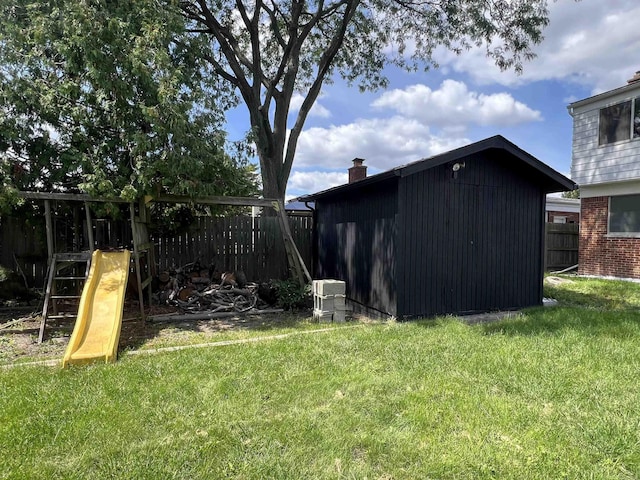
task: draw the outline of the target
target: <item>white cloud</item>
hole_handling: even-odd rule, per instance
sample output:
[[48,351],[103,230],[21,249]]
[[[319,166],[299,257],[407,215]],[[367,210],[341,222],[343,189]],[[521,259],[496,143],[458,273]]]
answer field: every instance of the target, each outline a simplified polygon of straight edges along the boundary
[[300,171],[294,171],[290,177],[287,188],[287,192],[302,192],[307,193],[320,191],[347,183],[348,179],[347,170],[343,172],[333,172],[311,171],[304,172]]
[[[331,117],[331,112],[327,108],[320,104],[317,99],[309,112],[309,116],[313,116],[321,118],[327,118]],[[290,113],[298,112],[303,102],[305,97],[300,94],[295,94],[292,98],[290,104]]]
[[377,108],[390,108],[403,115],[417,119],[426,124],[442,126],[456,126],[474,124],[480,125],[511,126],[526,122],[543,120],[539,111],[533,110],[524,104],[515,100],[512,96],[506,93],[499,93],[488,95],[470,91],[463,82],[452,80],[445,80],[436,91],[423,84],[409,86],[403,90],[396,89],[383,94],[371,104]]
[[379,170],[387,170],[396,166],[423,158],[455,148],[471,142],[462,135],[454,135],[449,132],[443,137],[432,134],[429,128],[415,119],[410,119],[399,116],[388,118],[359,119],[351,123],[327,128],[313,128],[303,131],[298,144],[296,159],[296,166],[317,166],[321,165],[325,168],[343,168],[345,172],[351,165],[351,160],[356,157],[365,158],[367,167]]
[[296,157],[296,166],[348,169],[354,157],[366,158],[367,166],[374,171],[382,171],[452,149],[468,143],[467,130],[471,125],[492,126],[509,126],[542,119],[540,112],[534,110],[505,93],[487,95],[470,91],[464,83],[447,79],[436,91],[424,85],[414,85],[401,90],[397,89],[384,93],[371,103],[379,114],[379,118],[357,119],[349,123],[322,128],[317,127],[304,130],[299,139]]
[[475,48],[458,56],[442,49],[438,50],[436,58],[443,67],[467,73],[478,83],[498,83],[504,85],[514,85],[543,80],[570,80],[587,86],[596,93],[623,85],[640,66],[634,63],[640,50],[640,36],[637,32],[637,20],[640,16],[640,4],[635,0],[583,0],[579,2],[559,1],[550,3],[550,24],[544,33],[545,37],[542,43],[534,48],[538,57],[524,65],[524,72],[520,77],[511,71],[502,72],[485,56],[483,48]]

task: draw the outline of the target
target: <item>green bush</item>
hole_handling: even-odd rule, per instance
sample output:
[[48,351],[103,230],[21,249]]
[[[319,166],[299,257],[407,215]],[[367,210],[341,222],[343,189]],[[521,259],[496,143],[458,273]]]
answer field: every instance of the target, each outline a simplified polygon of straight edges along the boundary
[[310,285],[301,286],[300,283],[293,279],[288,279],[286,280],[278,280],[273,283],[276,290],[277,300],[277,305],[286,310],[294,310],[308,308],[312,305]]

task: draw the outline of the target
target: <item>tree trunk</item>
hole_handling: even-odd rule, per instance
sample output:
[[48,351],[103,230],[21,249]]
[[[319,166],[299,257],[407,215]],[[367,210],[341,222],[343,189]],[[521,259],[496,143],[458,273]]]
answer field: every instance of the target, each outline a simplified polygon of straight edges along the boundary
[[263,194],[264,198],[273,199],[279,199],[284,201],[286,186],[281,186],[278,181],[279,175],[279,170],[278,165],[281,161],[280,159],[272,158],[268,158],[264,160],[261,159],[261,172],[263,187]]

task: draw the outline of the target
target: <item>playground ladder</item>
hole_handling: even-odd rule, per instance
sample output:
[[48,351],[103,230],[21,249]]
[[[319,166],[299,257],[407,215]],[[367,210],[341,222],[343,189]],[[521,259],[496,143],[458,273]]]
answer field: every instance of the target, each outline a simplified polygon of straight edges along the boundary
[[[58,320],[75,319],[77,316],[77,309],[81,295],[82,285],[76,285],[75,294],[69,294],[61,288],[65,283],[74,282],[83,284],[87,277],[89,271],[91,260],[91,252],[68,253],[54,253],[52,259],[49,269],[41,323],[39,332],[38,343],[43,342],[46,324],[48,320]],[[75,312],[58,310],[58,302],[65,300],[76,300],[75,307]],[[78,264],[80,265],[84,264],[84,275],[79,274]],[[76,265],[75,269],[71,269],[71,274],[64,273],[74,265]]]

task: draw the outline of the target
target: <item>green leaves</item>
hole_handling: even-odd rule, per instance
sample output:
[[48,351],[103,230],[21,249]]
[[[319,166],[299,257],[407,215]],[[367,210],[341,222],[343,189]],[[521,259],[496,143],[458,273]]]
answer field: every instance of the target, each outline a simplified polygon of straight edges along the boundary
[[[192,46],[184,44],[184,20],[171,1],[142,0],[134,2],[97,0],[93,1],[60,0],[22,2],[19,6],[9,0],[0,0],[0,159],[3,183],[21,189],[84,191],[94,195],[117,196],[128,199],[159,191],[191,195],[206,194],[253,194],[257,188],[254,172],[240,160],[230,158],[225,151],[226,138],[221,130],[224,114],[221,108],[233,104],[233,94],[219,88],[219,83],[201,74],[202,62]],[[22,175],[11,175],[17,167]],[[212,179],[210,171],[222,177]]]
[[[522,63],[534,56],[530,46],[542,40],[542,30],[548,21],[547,0],[345,0],[296,2],[276,0],[261,2],[247,2],[232,0],[184,0],[178,4],[187,22],[187,42],[205,63],[207,73],[237,90],[248,108],[261,167],[265,196],[282,197],[295,155],[296,144],[308,114],[324,83],[339,75],[362,90],[385,88],[389,82],[383,71],[387,65],[393,64],[409,70],[438,67],[433,55],[439,47],[458,53],[475,46],[483,46],[499,67],[521,69]],[[294,119],[288,119],[293,93],[300,93],[306,98]]]
[[[385,65],[394,64],[410,70],[435,67],[434,52],[441,47],[457,53],[481,45],[500,68],[522,69],[522,63],[533,56],[531,45],[540,42],[548,19],[547,0],[347,0],[294,2],[274,0],[264,2],[172,0],[23,0],[0,0],[0,161],[3,183],[17,188],[49,190],[82,190],[95,194],[129,197],[162,190],[179,194],[247,194],[256,192],[255,172],[245,160],[230,158],[222,128],[225,112],[242,98],[250,114],[250,131],[259,156],[265,196],[283,198],[300,133],[323,84],[338,74],[361,89],[386,88]],[[297,91],[306,97],[294,118],[290,118],[291,101]],[[17,168],[22,174],[10,175]]]

